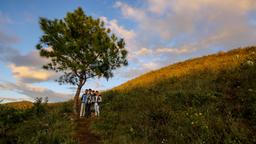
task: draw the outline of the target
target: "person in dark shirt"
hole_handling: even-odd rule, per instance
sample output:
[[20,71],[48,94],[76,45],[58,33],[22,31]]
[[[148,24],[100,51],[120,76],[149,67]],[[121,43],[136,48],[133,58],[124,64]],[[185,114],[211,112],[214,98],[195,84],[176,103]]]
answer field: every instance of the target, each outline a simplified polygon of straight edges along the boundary
[[87,119],[91,114],[91,110],[92,100],[92,90],[90,89],[89,88],[87,97],[86,110],[86,115]]
[[88,94],[88,90],[87,88],[81,98],[81,106],[80,113],[80,117],[84,117],[85,115],[85,109],[87,101]]

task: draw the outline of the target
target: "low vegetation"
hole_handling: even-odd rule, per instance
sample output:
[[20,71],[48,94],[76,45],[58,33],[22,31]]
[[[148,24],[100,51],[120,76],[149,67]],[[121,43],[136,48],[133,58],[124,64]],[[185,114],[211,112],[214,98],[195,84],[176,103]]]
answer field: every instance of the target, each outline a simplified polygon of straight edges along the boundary
[[92,128],[94,132],[102,136],[104,143],[118,144],[119,143],[125,144],[136,143],[142,144],[167,143],[214,143],[256,143],[256,47],[247,47],[249,48],[238,49],[225,53],[221,52],[217,54],[202,57],[175,64],[141,76],[122,85],[104,93],[101,117],[93,124]]
[[0,104],[0,143],[3,144],[8,143],[13,144],[17,143],[24,144],[72,144],[77,142],[73,137],[72,133],[74,128],[74,125],[72,121],[72,102],[67,102],[55,104],[51,104],[43,103],[41,98],[37,98],[34,104],[28,102],[22,103]]

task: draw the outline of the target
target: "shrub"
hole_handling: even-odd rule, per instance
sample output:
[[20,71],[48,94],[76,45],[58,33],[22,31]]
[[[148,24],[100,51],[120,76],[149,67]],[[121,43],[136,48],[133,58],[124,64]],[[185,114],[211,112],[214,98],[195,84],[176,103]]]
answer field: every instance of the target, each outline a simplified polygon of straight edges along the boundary
[[15,109],[6,105],[0,105],[0,143],[29,143],[34,144],[32,143],[38,144],[42,143],[43,144],[47,143],[51,144],[60,144],[65,143],[70,144],[77,143],[77,141],[73,139],[72,133],[74,128],[73,124],[69,116],[65,114],[69,110],[71,105],[68,103],[54,107],[53,106],[49,107],[46,102],[42,103],[42,98],[37,98],[32,108],[21,110],[23,109]]

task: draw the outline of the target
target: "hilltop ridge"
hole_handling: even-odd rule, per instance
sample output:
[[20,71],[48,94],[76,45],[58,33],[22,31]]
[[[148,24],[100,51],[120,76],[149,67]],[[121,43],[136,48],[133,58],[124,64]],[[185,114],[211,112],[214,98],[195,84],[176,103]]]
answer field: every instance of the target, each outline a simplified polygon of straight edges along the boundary
[[12,107],[16,109],[24,109],[31,108],[33,105],[33,103],[29,101],[18,101],[16,102],[9,102],[4,104],[11,107]]
[[201,71],[204,69],[208,69],[216,72],[226,68],[230,68],[238,66],[241,62],[245,60],[247,56],[251,53],[256,53],[256,49],[255,45],[250,47],[233,49],[233,50],[226,52],[221,52],[214,54],[209,55],[191,59],[176,63],[144,74],[133,79],[114,88],[113,90],[126,90],[131,88],[135,86],[140,86],[140,85],[144,87],[145,85],[152,84],[152,82],[157,81],[160,79],[168,78],[173,77],[179,77],[192,72],[195,71]]

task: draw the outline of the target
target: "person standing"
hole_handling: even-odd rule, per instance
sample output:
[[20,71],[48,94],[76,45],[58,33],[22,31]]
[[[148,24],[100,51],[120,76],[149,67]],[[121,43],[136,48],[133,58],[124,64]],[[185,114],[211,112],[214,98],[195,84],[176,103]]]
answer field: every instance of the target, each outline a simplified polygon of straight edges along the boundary
[[94,89],[92,92],[92,102],[91,106],[93,110],[93,111],[95,115],[95,106],[94,108],[95,101],[96,91]]
[[91,110],[92,96],[92,90],[90,89],[89,88],[87,97],[86,110],[86,117],[88,118],[91,114]]
[[95,110],[95,116],[99,117],[100,113],[100,103],[102,102],[102,98],[100,94],[97,92],[95,98],[94,108]]
[[85,109],[87,101],[88,91],[88,90],[87,88],[81,98],[81,103],[80,116],[81,117],[85,116]]

